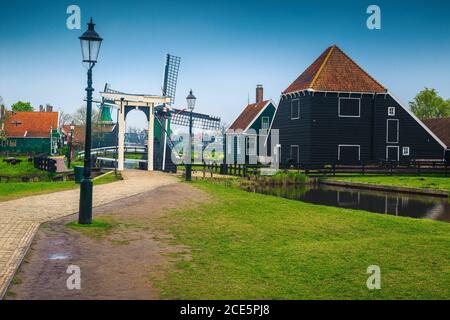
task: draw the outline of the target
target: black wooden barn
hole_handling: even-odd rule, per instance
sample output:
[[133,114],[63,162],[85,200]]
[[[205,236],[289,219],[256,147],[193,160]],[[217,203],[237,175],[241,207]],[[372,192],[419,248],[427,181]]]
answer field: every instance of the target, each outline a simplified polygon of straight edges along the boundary
[[401,104],[388,90],[374,79],[336,46],[331,46],[324,51],[282,94],[274,119],[270,129],[279,129],[279,144],[272,147],[281,164],[315,164],[319,165],[368,163],[383,160],[408,161],[414,159],[443,159],[446,145],[406,107]]

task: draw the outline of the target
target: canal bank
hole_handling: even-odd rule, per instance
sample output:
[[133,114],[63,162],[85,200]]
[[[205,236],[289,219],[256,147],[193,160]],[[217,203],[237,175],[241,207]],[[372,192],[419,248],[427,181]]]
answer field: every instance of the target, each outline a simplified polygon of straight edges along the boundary
[[338,186],[342,186],[350,188],[357,188],[362,189],[383,191],[401,193],[414,194],[421,195],[425,195],[449,198],[449,192],[444,190],[430,189],[418,188],[406,187],[387,185],[366,183],[362,182],[344,181],[328,179],[321,179],[318,183],[325,185]]

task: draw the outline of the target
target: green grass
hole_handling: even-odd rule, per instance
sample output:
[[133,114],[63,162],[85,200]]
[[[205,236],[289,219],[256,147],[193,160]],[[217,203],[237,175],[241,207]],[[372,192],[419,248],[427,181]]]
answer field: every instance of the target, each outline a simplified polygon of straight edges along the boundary
[[114,226],[114,224],[111,220],[104,217],[104,218],[92,220],[92,224],[79,224],[77,221],[73,221],[66,224],[67,227],[80,232],[89,237],[97,239],[101,239],[102,238],[109,233]]
[[[167,272],[164,278],[157,281],[162,298],[175,299],[450,299],[450,224],[428,220],[418,220],[345,209],[315,205],[264,195],[251,193],[206,182],[194,182],[193,185],[207,192],[212,198],[212,202],[193,208],[170,212],[158,221],[158,227],[171,233],[174,238],[173,243],[188,247],[192,259],[176,258],[174,269]],[[381,290],[367,290],[366,283],[368,277],[367,270],[369,265],[378,265],[381,269]]]
[[134,159],[138,160],[142,159],[144,155],[142,154],[134,154],[128,153],[126,154],[125,155],[125,159]]
[[450,177],[438,176],[406,176],[408,175],[400,176],[388,176],[366,175],[355,175],[353,176],[337,176],[328,178],[331,180],[347,181],[352,182],[364,183],[382,185],[390,186],[409,187],[414,188],[429,189],[444,190],[450,192]]
[[94,180],[94,185],[99,185],[113,182],[123,180],[122,176],[118,172],[117,177],[114,173],[110,173],[110,174],[105,175],[98,178]]
[[38,175],[42,180],[49,180],[49,176],[47,172],[34,168],[33,163],[28,163],[27,157],[14,157],[22,160],[22,163],[14,165],[10,165],[3,161],[4,157],[0,157],[0,176],[8,176],[12,178],[12,180],[17,180],[20,176],[32,174]]
[[[27,196],[43,194],[79,188],[79,184],[75,184],[75,181],[71,181],[53,182],[47,181],[45,182],[22,182],[0,183],[0,202],[10,200]],[[94,185],[99,185],[113,182],[123,179],[119,174],[117,177],[113,174],[110,174],[103,177],[94,180]]]
[[62,182],[20,182],[4,183],[0,183],[0,202],[14,199],[26,196],[36,195],[66,190],[72,189],[78,186],[72,181],[66,181]]

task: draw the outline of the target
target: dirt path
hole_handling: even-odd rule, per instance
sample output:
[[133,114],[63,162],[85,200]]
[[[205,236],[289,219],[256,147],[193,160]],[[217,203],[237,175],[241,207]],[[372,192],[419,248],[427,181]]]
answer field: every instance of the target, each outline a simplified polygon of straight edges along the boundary
[[[69,215],[78,211],[79,201],[79,189],[67,190],[48,194],[25,197],[0,203],[0,299],[2,298],[11,280],[26,252],[37,229],[41,223]],[[104,185],[94,186],[93,206],[98,206],[148,191],[158,187],[179,182],[177,178],[172,175],[159,172],[153,172],[137,170],[128,170],[123,172],[124,180]]]
[[[186,248],[168,246],[166,240],[171,236],[160,232],[153,226],[156,219],[171,209],[190,206],[209,200],[206,194],[186,184],[176,183],[154,189],[145,193],[126,198],[95,208],[94,213],[97,218],[111,223],[111,229],[104,233],[86,235],[78,230],[73,230],[65,225],[69,222],[75,220],[75,216],[66,217],[44,224],[39,230],[26,257],[6,295],[7,299],[158,299],[158,291],[152,284],[152,277],[157,276],[170,265],[169,253],[188,253]],[[81,271],[81,290],[69,290],[65,282],[69,276],[66,272],[69,265],[78,265]]]

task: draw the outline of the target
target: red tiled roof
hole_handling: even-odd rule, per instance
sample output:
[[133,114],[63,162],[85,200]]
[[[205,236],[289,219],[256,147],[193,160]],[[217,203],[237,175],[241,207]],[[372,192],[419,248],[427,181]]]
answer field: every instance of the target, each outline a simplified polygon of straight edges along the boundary
[[311,89],[319,91],[362,92],[379,93],[388,91],[360,67],[337,46],[333,45],[325,50],[283,93],[289,93],[307,89]]
[[450,149],[450,117],[447,118],[441,118],[425,119],[421,121]]
[[58,126],[58,112],[13,112],[9,111],[7,115],[5,123],[5,130],[8,137],[50,137],[51,129],[56,129]]
[[266,100],[261,102],[247,105],[246,107],[236,119],[233,123],[229,128],[229,129],[234,130],[236,130],[240,129],[245,130],[248,126],[259,113],[266,105],[270,100]]
[[[72,143],[75,144],[79,144],[83,145],[85,141],[85,126],[83,125],[75,125],[75,126],[72,139]],[[63,129],[64,131],[67,135],[67,140],[69,143],[69,139],[70,125],[63,125]]]

